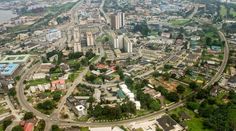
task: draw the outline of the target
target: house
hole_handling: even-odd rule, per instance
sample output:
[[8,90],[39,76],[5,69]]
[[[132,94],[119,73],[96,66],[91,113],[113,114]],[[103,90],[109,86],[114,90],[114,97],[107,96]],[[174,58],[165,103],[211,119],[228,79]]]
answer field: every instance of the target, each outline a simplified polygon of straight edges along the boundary
[[90,127],[89,130],[92,131],[112,131],[112,127]]
[[228,86],[232,88],[236,88],[236,75],[233,76],[228,79]]
[[48,73],[49,72],[51,68],[55,67],[56,66],[50,63],[43,63],[40,65],[39,72],[44,73]]
[[24,124],[24,131],[33,131],[34,129],[34,124],[29,122],[28,122]]
[[46,74],[44,73],[35,73],[33,76],[33,80],[39,79],[43,79],[46,78]]
[[88,101],[89,97],[79,97],[69,96],[66,100],[66,104],[70,110],[72,110],[78,117],[79,115],[79,117],[87,114],[87,99]]
[[161,116],[161,117],[157,119],[157,124],[162,130],[167,131],[182,131],[183,129],[183,127],[181,126],[174,120],[168,115],[165,115]]
[[56,81],[52,81],[51,84],[53,88],[62,89],[66,88],[65,87],[65,80],[54,80]]

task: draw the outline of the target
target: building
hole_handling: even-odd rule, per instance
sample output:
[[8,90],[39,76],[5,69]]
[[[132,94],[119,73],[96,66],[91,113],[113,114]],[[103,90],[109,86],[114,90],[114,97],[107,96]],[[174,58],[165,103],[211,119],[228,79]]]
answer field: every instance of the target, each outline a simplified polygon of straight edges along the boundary
[[126,35],[124,38],[124,50],[125,52],[132,53],[133,49],[133,44]]
[[86,32],[87,46],[94,46],[94,38],[92,32]]
[[78,116],[82,116],[87,114],[87,110],[86,107],[87,103],[86,101],[90,98],[85,96],[83,97],[79,97],[69,96],[67,99],[66,104],[69,108],[71,110]]
[[92,131],[112,131],[112,127],[90,127],[89,130]]
[[75,28],[74,31],[73,36],[74,40],[74,44],[73,49],[74,47],[74,52],[81,52],[82,51],[81,47],[80,36],[79,28]]
[[233,76],[228,79],[228,86],[233,87],[231,88],[236,88],[236,75]]
[[26,55],[28,54],[24,55],[6,55],[0,62],[0,64],[8,64],[12,63],[17,64],[26,64],[29,60],[30,55]]
[[51,29],[51,31],[50,29],[46,35],[46,40],[50,42],[52,42],[56,40],[61,38],[62,37],[61,32],[60,30],[56,29]]
[[117,14],[112,14],[111,17],[111,28],[115,30],[116,30],[120,28],[119,21],[119,16],[115,15]]
[[34,124],[29,122],[25,123],[24,127],[24,131],[33,131],[34,129]]
[[5,77],[10,77],[15,76],[16,73],[18,68],[19,68],[20,65],[18,64],[0,64],[0,74]]
[[120,28],[125,26],[125,13],[121,12],[117,12],[119,13],[113,14],[111,16],[111,28],[115,30],[120,29]]
[[123,47],[124,39],[123,33],[122,35],[117,35],[113,32],[112,31],[110,35],[111,35],[113,42],[112,40],[113,44],[112,42],[113,46],[113,48],[116,49],[123,49],[124,45]]
[[157,119],[157,125],[164,131],[182,131],[183,129],[183,127],[181,126],[174,120],[169,116],[168,115],[165,115],[161,116],[161,117]]
[[125,26],[125,13],[121,12],[118,12],[117,14],[119,18],[119,24],[120,28]]

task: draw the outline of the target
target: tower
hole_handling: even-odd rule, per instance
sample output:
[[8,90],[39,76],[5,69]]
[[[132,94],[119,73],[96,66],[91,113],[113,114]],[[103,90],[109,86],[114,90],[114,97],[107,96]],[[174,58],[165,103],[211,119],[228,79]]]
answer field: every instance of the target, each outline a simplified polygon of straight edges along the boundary
[[73,46],[74,52],[81,52],[82,51],[81,47],[80,38],[80,32],[78,27],[76,28],[75,28],[73,33],[74,41],[74,45]]
[[86,32],[87,46],[94,46],[94,40],[92,32]]

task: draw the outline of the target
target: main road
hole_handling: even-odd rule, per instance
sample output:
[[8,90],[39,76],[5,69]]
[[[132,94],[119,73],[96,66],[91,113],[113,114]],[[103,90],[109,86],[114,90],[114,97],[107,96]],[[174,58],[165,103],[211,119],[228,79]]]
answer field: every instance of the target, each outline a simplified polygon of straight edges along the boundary
[[219,81],[226,67],[228,61],[229,55],[229,47],[227,39],[225,37],[224,33],[220,31],[218,31],[218,33],[223,41],[225,42],[224,53],[224,57],[223,59],[220,67],[216,74],[212,77],[212,79],[208,82],[207,83],[203,88],[206,88],[212,85],[216,82]]

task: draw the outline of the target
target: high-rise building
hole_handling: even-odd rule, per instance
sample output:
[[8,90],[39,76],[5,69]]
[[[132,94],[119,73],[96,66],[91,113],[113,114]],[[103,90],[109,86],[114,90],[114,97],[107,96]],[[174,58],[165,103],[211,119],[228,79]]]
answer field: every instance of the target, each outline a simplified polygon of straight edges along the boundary
[[125,13],[121,12],[118,12],[117,14],[119,18],[119,24],[120,28],[125,26]]
[[111,17],[111,28],[115,30],[119,29],[120,27],[119,23],[119,19],[118,15],[114,14],[112,14]]
[[115,14],[112,14],[111,17],[111,28],[117,30],[115,29],[120,29],[120,28],[125,26],[125,13],[119,12]]
[[92,32],[86,32],[87,44],[87,46],[94,46],[94,40]]
[[122,35],[117,35],[113,32],[111,33],[112,39],[113,44],[112,42],[113,46],[113,48],[118,49],[123,49],[123,40],[124,36]]
[[132,48],[133,44],[132,43],[126,35],[124,38],[124,51],[130,53],[132,53]]
[[82,51],[81,47],[80,36],[80,32],[78,27],[76,28],[75,28],[73,33],[74,43],[73,48],[75,53],[76,52],[81,52]]

